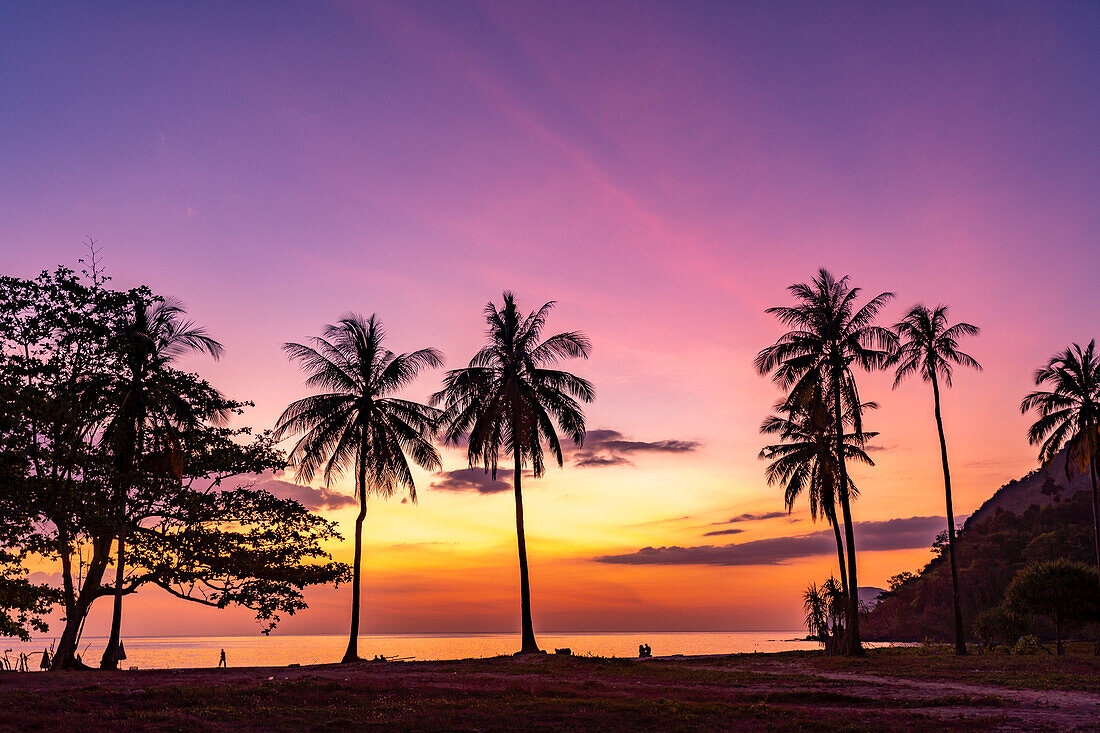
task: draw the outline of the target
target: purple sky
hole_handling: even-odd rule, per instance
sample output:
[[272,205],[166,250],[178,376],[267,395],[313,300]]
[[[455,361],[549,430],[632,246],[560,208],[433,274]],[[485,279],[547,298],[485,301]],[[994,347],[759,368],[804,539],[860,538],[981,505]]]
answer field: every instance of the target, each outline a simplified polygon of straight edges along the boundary
[[[887,320],[918,300],[951,302],[954,316],[984,327],[969,349],[987,366],[982,375],[962,375],[945,404],[962,514],[1035,464],[1017,407],[1035,366],[1068,343],[1097,335],[1100,245],[1100,5],[1091,3],[276,3],[152,3],[6,3],[0,9],[0,270],[18,276],[77,260],[85,235],[97,237],[116,285],[146,284],[179,298],[229,349],[223,362],[193,364],[226,392],[258,403],[248,422],[264,428],[303,390],[300,376],[278,350],[283,341],[304,339],[348,310],[380,313],[398,350],[437,345],[453,366],[464,363],[481,340],[480,308],[504,288],[516,289],[524,308],[559,299],[551,327],[584,329],[596,344],[592,361],[576,368],[599,387],[588,423],[638,441],[696,441],[692,454],[646,453],[626,464],[553,472],[529,508],[538,619],[539,572],[619,584],[641,597],[684,576],[683,597],[725,583],[738,592],[655,608],[637,624],[752,628],[753,619],[798,616],[795,598],[806,581],[829,571],[828,559],[776,569],[681,568],[673,578],[666,569],[595,564],[591,558],[701,542],[670,519],[689,514],[706,521],[782,508],[780,495],[763,483],[757,428],[777,393],[752,371],[751,357],[780,333],[763,308],[785,301],[784,287],[826,266],[873,291],[898,292]],[[420,476],[421,506],[384,508],[370,516],[388,617],[440,601],[404,586],[455,560],[501,580],[500,616],[512,624],[514,589],[507,492],[433,491]],[[871,426],[883,435],[856,514],[865,521],[938,515],[942,503],[928,396],[918,383],[891,393],[886,376],[867,378],[865,396],[883,403]],[[618,621],[614,600],[585,595],[543,620],[559,627],[613,628]],[[872,584],[924,562],[926,550],[868,552],[865,580]],[[750,541],[807,534],[812,525],[775,520],[726,539]],[[389,551],[409,536],[424,544],[455,542],[460,551]],[[498,599],[488,596],[471,614],[496,619]],[[500,518],[484,541],[479,522],[491,506]],[[427,375],[412,396],[433,392],[439,376]],[[331,624],[341,628],[344,608],[333,605]],[[463,469],[459,455],[448,454],[447,470]]]

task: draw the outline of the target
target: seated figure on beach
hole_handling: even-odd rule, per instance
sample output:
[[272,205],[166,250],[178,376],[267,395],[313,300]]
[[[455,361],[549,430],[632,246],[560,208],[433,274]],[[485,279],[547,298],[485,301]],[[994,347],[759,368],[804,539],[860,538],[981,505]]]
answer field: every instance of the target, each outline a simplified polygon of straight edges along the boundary
[[648,644],[643,644],[639,646],[639,657],[645,658],[650,657],[652,653],[651,648]]

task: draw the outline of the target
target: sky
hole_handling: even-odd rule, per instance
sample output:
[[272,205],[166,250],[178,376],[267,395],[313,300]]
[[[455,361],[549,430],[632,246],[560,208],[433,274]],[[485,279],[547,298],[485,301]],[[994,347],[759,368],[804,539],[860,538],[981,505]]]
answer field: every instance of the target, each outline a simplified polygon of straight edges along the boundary
[[[768,630],[800,627],[802,588],[835,572],[835,552],[801,503],[787,516],[779,489],[766,485],[758,430],[779,392],[753,369],[753,356],[782,332],[765,308],[789,302],[785,288],[825,266],[871,294],[894,291],[884,324],[917,302],[950,304],[952,317],[984,329],[964,346],[986,369],[958,375],[943,404],[958,517],[972,512],[1002,484],[1037,465],[1018,407],[1034,369],[1060,348],[1097,336],[1096,274],[1100,261],[1100,5],[1085,3],[378,2],[5,4],[0,7],[0,272],[25,277],[85,255],[81,242],[94,236],[116,287],[144,284],[179,298],[226,348],[224,359],[185,362],[232,397],[255,401],[242,422],[263,429],[308,389],[279,346],[308,338],[348,311],[380,315],[396,352],[435,345],[451,367],[463,366],[483,341],[483,305],[512,289],[525,310],[555,299],[550,331],[582,329],[594,343],[591,359],[570,366],[596,385],[588,443],[523,491],[536,630]],[[419,502],[371,502],[365,529],[363,632],[511,631],[520,628],[514,511],[509,485],[469,471],[462,452],[446,449],[443,474],[416,473]],[[863,394],[881,405],[866,421],[877,432],[874,468],[856,470],[860,584],[883,587],[892,575],[921,568],[943,520],[942,479],[929,389],[880,374],[860,375]],[[257,633],[249,611],[204,609],[151,591],[127,601],[126,634]],[[260,480],[352,528],[351,481],[296,488],[292,472]],[[279,626],[286,633],[343,633],[350,593],[343,587],[309,592],[310,609]],[[422,400],[438,388],[441,372],[429,372],[406,395]],[[110,610],[101,602],[85,633],[105,632]],[[350,541],[330,547],[337,559],[350,560]]]

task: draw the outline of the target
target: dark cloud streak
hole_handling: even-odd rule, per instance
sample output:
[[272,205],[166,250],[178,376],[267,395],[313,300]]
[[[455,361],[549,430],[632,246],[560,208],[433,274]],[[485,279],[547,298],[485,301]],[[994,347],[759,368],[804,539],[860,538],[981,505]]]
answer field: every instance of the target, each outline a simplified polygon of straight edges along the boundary
[[[836,553],[836,546],[831,529],[792,537],[779,537],[725,545],[707,545],[687,547],[646,547],[634,552],[596,557],[596,562],[632,565],[778,565],[797,558]],[[928,548],[945,521],[940,517],[910,517],[882,521],[856,522],[856,546],[861,551],[877,551]]]
[[645,441],[627,440],[621,432],[609,429],[597,429],[586,432],[584,445],[573,451],[574,465],[578,467],[604,467],[618,465],[633,465],[628,456],[641,453],[684,453],[693,452],[699,448],[700,443],[693,441],[669,439],[649,442]]
[[483,469],[468,468],[442,472],[439,478],[431,483],[431,489],[454,492],[475,492],[482,495],[496,494],[512,490],[509,482],[494,477]]

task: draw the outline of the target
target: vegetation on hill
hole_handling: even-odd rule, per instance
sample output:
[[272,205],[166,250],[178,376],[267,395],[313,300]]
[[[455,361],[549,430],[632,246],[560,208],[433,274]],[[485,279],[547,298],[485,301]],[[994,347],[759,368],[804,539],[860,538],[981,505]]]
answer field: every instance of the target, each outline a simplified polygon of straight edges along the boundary
[[[1062,559],[1092,564],[1091,496],[1087,490],[1069,495],[1047,492],[1043,497],[1051,502],[1043,506],[1035,504],[1018,514],[995,506],[977,521],[968,521],[956,538],[963,609],[969,636],[973,622],[982,612],[998,607],[1013,579],[1029,563]],[[936,541],[937,555],[918,573],[902,573],[894,577],[866,620],[867,638],[880,640],[917,641],[927,638],[944,641],[952,639],[954,622],[950,569],[942,541]],[[1039,635],[1053,637],[1053,630],[1043,618],[1037,617],[1030,622],[1030,629]]]

